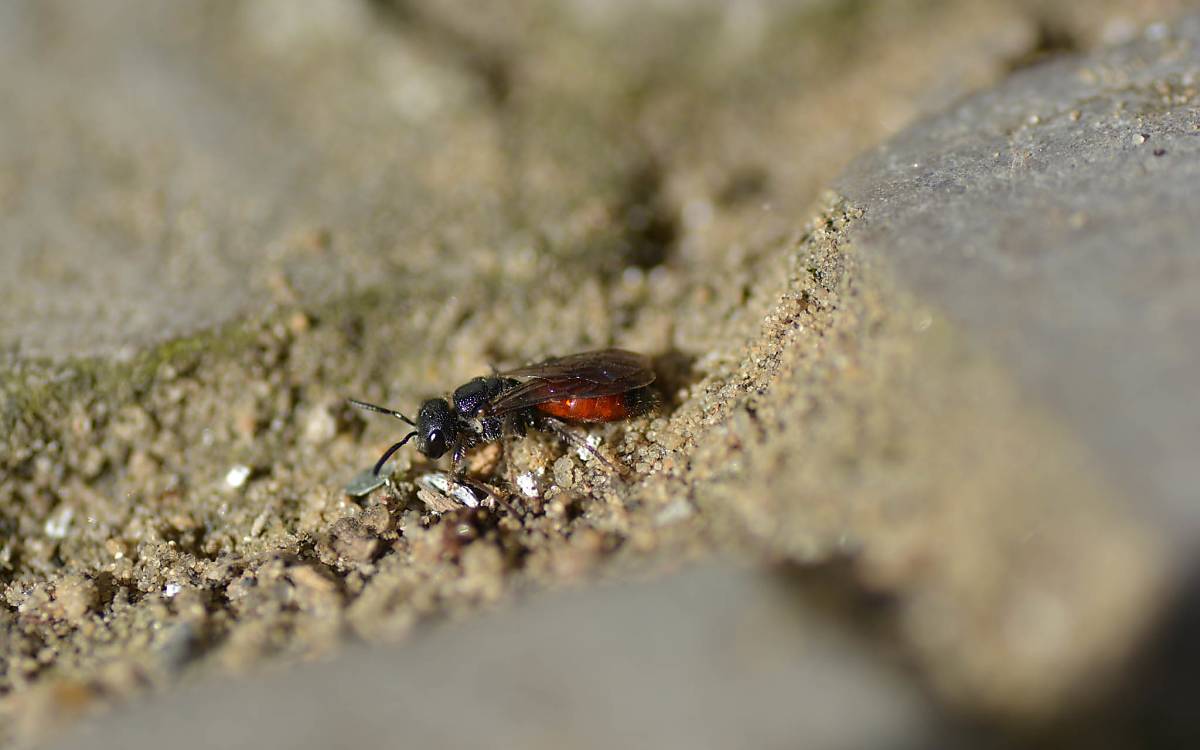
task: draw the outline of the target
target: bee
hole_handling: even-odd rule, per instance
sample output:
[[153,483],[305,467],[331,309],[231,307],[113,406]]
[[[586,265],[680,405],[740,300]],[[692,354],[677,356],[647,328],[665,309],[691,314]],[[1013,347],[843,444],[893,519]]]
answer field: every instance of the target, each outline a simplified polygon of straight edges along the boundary
[[621,349],[606,349],[575,354],[472,379],[455,389],[450,398],[433,398],[423,402],[414,420],[396,410],[352,399],[350,403],[359,408],[392,416],[415,428],[386,450],[372,469],[375,477],[393,454],[414,438],[418,453],[435,460],[450,452],[452,459],[452,476],[462,477],[461,465],[468,452],[479,445],[496,442],[509,435],[524,437],[529,430],[550,431],[588,451],[606,464],[620,470],[568,427],[568,423],[603,423],[627,419],[651,409],[657,400],[649,387],[656,379],[649,357]]

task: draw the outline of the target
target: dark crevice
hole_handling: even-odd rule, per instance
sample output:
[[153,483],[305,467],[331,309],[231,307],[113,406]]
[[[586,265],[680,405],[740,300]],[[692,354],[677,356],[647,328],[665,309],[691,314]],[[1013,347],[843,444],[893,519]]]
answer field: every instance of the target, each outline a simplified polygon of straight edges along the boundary
[[[384,24],[422,37],[435,53],[446,56],[467,70],[482,83],[499,118],[511,174],[520,175],[526,135],[519,124],[520,115],[511,97],[518,83],[513,51],[502,43],[465,30],[424,4],[410,0],[367,0]],[[664,197],[665,169],[652,153],[629,172],[612,212],[616,233],[615,243],[610,234],[600,248],[592,248],[584,254],[599,264],[593,269],[601,275],[616,275],[628,268],[650,269],[667,263],[677,244],[679,225],[678,214]],[[745,200],[764,190],[764,177],[760,170],[750,169],[732,181],[726,192],[729,201]],[[506,184],[504,201],[517,226],[536,223],[536,218],[527,216],[522,195],[522,184],[519,178]]]
[[948,706],[904,634],[901,621],[907,605],[903,595],[868,581],[859,565],[858,553],[845,552],[818,563],[786,563],[775,566],[775,581],[783,595],[791,596],[806,608],[818,613],[865,649],[871,649],[880,663],[903,679],[909,680],[934,719],[926,729],[930,736],[917,736],[889,746],[896,748],[971,748],[975,750],[1006,750],[1039,746],[1037,727],[1016,726],[1002,717],[964,707]]
[[164,525],[157,530],[163,541],[173,545],[178,552],[184,555],[191,555],[197,560],[214,562],[221,556],[220,552],[210,549],[203,528],[182,529],[169,525]]
[[819,613],[843,633],[873,652],[885,666],[907,680],[912,680],[935,720],[925,730],[931,734],[891,745],[898,748],[937,747],[999,750],[1026,746],[1025,738],[1017,736],[994,717],[958,712],[945,705],[927,681],[915,656],[909,649],[901,632],[901,618],[905,602],[896,593],[868,583],[860,571],[856,554],[844,554],[816,564],[786,563],[776,568],[775,580],[782,596],[789,597]]
[[746,165],[732,171],[720,186],[715,197],[718,204],[727,208],[732,208],[744,205],[762,196],[768,191],[770,176],[768,170],[760,166],[754,165]]
[[1071,29],[1049,18],[1041,18],[1036,21],[1036,35],[1034,43],[1029,49],[1016,56],[1007,63],[1011,72],[1037,65],[1053,57],[1078,53],[1082,50],[1083,45],[1078,37]]
[[447,22],[420,4],[402,0],[368,0],[369,4],[384,21],[396,27],[417,31],[429,39],[435,49],[446,51],[452,55],[484,85],[490,101],[498,108],[503,108],[509,99],[513,86],[513,71],[506,52],[494,43],[477,37]]
[[619,212],[625,232],[623,251],[625,265],[644,269],[648,269],[665,264],[674,250],[679,233],[678,218],[667,202],[664,193],[665,172],[657,160],[649,159],[631,175]]
[[648,270],[667,264],[674,254],[678,243],[679,231],[678,213],[670,203],[665,193],[666,172],[656,158],[648,157],[628,174],[624,188],[616,200],[612,209],[614,234],[601,241],[601,247],[590,249],[587,254],[595,272],[604,277],[615,277],[630,268]]
[[1196,698],[1200,693],[1200,643],[1196,640],[1200,629],[1200,560],[1179,573],[1181,582],[1137,651],[1125,664],[1112,688],[1101,693],[1056,724],[1039,747],[1116,749],[1129,747],[1160,748],[1200,747],[1200,713],[1196,709]]
[[682,394],[686,394],[688,389],[699,382],[703,378],[695,369],[696,356],[676,349],[672,349],[653,357],[653,366],[656,376],[654,388],[664,400],[664,405],[672,411],[682,404]]

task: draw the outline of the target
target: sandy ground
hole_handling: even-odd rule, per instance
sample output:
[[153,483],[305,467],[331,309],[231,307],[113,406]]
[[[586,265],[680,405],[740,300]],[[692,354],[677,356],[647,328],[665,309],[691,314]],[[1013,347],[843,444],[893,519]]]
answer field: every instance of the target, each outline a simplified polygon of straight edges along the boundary
[[[85,172],[90,184],[126,191],[99,208],[85,190],[63,209],[75,222],[34,269],[27,255],[4,254],[4,438],[0,459],[0,742],[36,742],[66,718],[207,675],[255,673],[268,665],[330,656],[349,641],[400,642],[419,625],[510,605],[521,592],[655,575],[719,553],[767,564],[854,561],[855,585],[895,597],[890,631],[949,706],[1026,726],[1058,711],[1081,680],[1116,661],[1155,578],[1154,560],[1108,505],[1077,442],[1024,400],[1002,365],[980,355],[951,323],[895,287],[844,240],[862,216],[857,206],[821,189],[856,155],[910,122],[1047,55],[1089,49],[1178,4],[909,3],[802,3],[746,20],[702,4],[688,12],[619,8],[595,17],[523,5],[505,25],[463,5],[375,2],[348,19],[270,23],[256,14],[194,11],[173,65],[195,67],[202,91],[182,92],[189,107],[224,101],[250,124],[226,123],[238,148],[214,166],[149,148]],[[405,409],[497,367],[611,344],[653,355],[663,402],[658,413],[590,431],[633,476],[623,479],[544,435],[518,442],[512,460],[538,484],[511,512],[462,509],[438,515],[422,503],[410,478],[429,467],[408,449],[392,463],[396,482],[355,500],[343,487],[399,435],[393,422],[349,408],[348,395]],[[422,66],[439,98],[434,114],[395,135],[396,114],[378,102],[378,79],[394,66]],[[57,204],[30,206],[40,172],[13,166],[0,197],[27,209],[9,236],[35,237]],[[1071,592],[1069,610],[1098,624],[1073,640],[1023,582],[1050,569],[1050,589]],[[1034,551],[1087,550],[1069,561],[1028,555],[1023,531],[1047,491],[1062,495],[1064,511],[1044,522],[1058,536]],[[111,112],[109,130],[78,146],[66,124],[48,148],[102,149],[135,142],[137,131]],[[45,45],[76,66],[70,41],[89,32],[49,11],[36,12]],[[278,125],[281,149],[311,146],[289,169],[255,165],[264,125]],[[155,276],[122,275],[117,296],[106,279],[132,245],[134,266],[162,251],[175,260]],[[161,171],[200,196],[160,227]],[[614,42],[634,30],[658,44],[633,55]],[[234,235],[227,233],[249,196],[265,202]],[[84,246],[98,252],[95,275],[70,270]],[[1094,561],[1103,557],[1118,574],[1097,594]],[[491,479],[496,456],[483,450],[472,469]],[[37,81],[47,92],[66,85],[50,65]],[[196,136],[185,122],[165,125],[185,147]],[[30,96],[26,124],[52,105]],[[84,241],[101,224],[106,244]],[[159,285],[146,299],[140,277]],[[82,101],[81,119],[102,105]]]

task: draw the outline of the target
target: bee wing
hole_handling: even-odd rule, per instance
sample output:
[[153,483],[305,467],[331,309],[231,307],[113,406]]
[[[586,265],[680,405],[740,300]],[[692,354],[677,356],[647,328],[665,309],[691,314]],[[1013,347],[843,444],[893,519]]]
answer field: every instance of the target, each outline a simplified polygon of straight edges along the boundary
[[499,373],[501,377],[523,381],[498,395],[491,403],[491,414],[500,415],[555,400],[570,398],[592,398],[623,393],[651,384],[656,378],[649,359],[643,355],[619,349],[607,349],[570,355]]

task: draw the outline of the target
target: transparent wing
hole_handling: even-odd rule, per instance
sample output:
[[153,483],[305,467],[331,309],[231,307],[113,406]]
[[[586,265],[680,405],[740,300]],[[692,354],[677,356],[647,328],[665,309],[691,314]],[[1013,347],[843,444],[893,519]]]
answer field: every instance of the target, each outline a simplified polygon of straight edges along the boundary
[[503,377],[515,379],[523,382],[499,394],[491,403],[491,414],[500,415],[551,401],[569,398],[592,398],[623,393],[648,385],[654,381],[655,375],[649,359],[643,355],[619,349],[608,349],[571,355],[499,373]]

